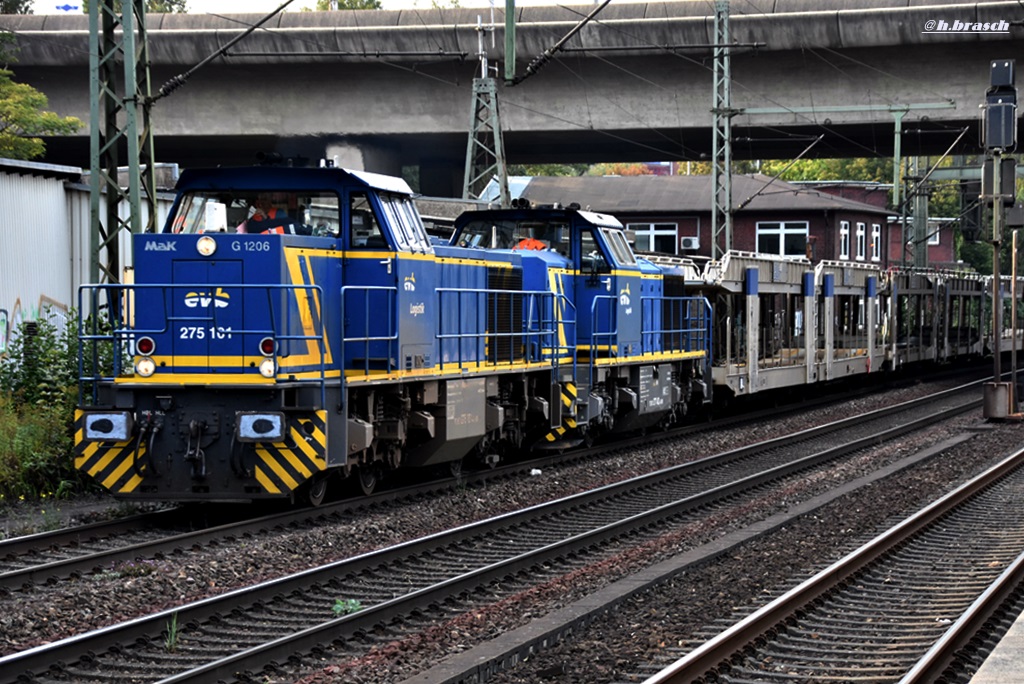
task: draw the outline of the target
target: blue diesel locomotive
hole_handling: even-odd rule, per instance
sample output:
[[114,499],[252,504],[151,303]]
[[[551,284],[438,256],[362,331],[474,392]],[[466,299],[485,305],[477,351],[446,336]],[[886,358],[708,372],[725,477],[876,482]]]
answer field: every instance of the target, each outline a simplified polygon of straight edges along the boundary
[[532,448],[564,448],[606,433],[638,430],[679,420],[691,403],[710,400],[711,314],[707,299],[686,295],[687,273],[672,264],[656,265],[634,255],[616,218],[572,208],[470,211],[459,219],[450,245],[435,245],[428,235],[404,180],[337,168],[257,168],[189,170],[181,175],[176,202],[162,233],[134,235],[133,267],[124,284],[83,286],[79,310],[90,313],[80,329],[81,402],[76,412],[75,465],[120,499],[173,501],[247,501],[278,498],[319,504],[333,482],[352,477],[366,493],[396,469],[441,465],[457,472],[467,460],[488,464]]

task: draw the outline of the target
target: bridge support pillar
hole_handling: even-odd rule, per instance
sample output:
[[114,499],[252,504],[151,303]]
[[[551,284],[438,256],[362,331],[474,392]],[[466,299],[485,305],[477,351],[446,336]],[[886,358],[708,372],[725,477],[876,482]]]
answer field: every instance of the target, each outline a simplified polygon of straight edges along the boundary
[[337,166],[348,169],[365,171],[401,177],[402,165],[398,153],[393,149],[386,146],[348,142],[333,142],[326,145],[325,152],[325,159],[334,160]]

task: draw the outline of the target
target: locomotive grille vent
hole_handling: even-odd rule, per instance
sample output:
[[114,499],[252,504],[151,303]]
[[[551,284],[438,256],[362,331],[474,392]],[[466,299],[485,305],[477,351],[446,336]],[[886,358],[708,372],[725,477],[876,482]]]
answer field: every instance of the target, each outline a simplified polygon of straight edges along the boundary
[[487,329],[489,333],[486,346],[488,360],[492,363],[505,363],[523,360],[523,340],[521,335],[512,335],[511,332],[522,330],[522,297],[516,295],[522,291],[522,274],[520,270],[488,268],[488,290],[508,290],[510,294],[490,293],[487,298]]

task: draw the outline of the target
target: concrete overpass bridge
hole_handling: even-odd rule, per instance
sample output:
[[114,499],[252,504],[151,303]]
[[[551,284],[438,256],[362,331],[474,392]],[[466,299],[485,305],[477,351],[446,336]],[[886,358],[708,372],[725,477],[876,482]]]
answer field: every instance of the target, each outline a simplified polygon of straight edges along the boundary
[[[156,104],[153,114],[157,159],[187,165],[250,163],[260,151],[317,158],[337,154],[342,164],[395,174],[404,166],[419,166],[423,192],[449,196],[461,187],[478,39],[477,16],[489,22],[489,10],[427,10],[282,13]],[[1024,55],[1024,6],[1013,0],[968,3],[934,0],[732,0],[731,31],[733,43],[764,43],[732,52],[735,158],[790,158],[820,134],[825,136],[812,153],[820,157],[892,155],[895,119],[900,118],[903,154],[940,154],[968,127],[958,152],[979,152],[979,107],[989,84],[989,60]],[[498,86],[509,163],[702,160],[710,154],[712,82],[713,1],[611,4],[539,72],[515,86]],[[0,27],[16,32],[21,50],[15,76],[48,94],[52,110],[89,120],[88,27],[87,16],[0,16]],[[151,15],[148,19],[153,88],[197,63],[263,16]],[[525,7],[517,10],[517,72],[561,38],[593,5],[572,7]],[[88,133],[48,142],[48,162],[88,166]],[[502,64],[503,16],[496,10],[495,45],[485,40],[491,64]]]

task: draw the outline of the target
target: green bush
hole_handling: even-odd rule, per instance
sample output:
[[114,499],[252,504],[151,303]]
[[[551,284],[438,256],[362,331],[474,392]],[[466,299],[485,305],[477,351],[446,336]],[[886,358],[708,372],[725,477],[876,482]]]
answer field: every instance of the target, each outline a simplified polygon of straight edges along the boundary
[[0,359],[0,502],[67,495],[81,488],[81,479],[73,468],[72,447],[73,412],[77,398],[77,319],[72,315],[62,331],[54,322],[55,316],[52,312],[36,321],[23,323],[17,328],[5,356]]

